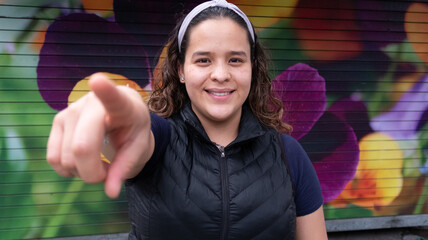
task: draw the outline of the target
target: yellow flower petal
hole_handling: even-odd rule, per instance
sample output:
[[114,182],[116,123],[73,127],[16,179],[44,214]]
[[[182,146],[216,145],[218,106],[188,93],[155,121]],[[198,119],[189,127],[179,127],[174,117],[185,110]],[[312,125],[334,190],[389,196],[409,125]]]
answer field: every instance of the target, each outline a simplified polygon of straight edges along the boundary
[[[147,102],[150,96],[150,92],[147,91],[143,89],[135,82],[121,75],[117,74],[107,73],[102,73],[107,76],[118,85],[125,86],[129,87],[135,90],[140,94],[143,99],[143,100]],[[68,104],[69,106],[72,102],[76,101],[88,93],[90,90],[88,83],[89,79],[92,76],[88,76],[77,83],[71,92],[68,98]]]
[[230,2],[234,4],[239,6],[242,11],[246,14],[252,23],[256,28],[265,28],[270,26],[274,24],[283,18],[290,16],[293,12],[299,0],[273,0],[263,1],[263,4],[256,4],[251,0],[230,0]]
[[364,207],[374,207],[385,206],[389,204],[399,195],[403,185],[402,166],[403,168],[403,152],[396,141],[391,137],[382,133],[373,133],[364,137],[359,143],[360,149],[360,159],[354,179],[349,182],[337,199],[338,203],[345,201]]

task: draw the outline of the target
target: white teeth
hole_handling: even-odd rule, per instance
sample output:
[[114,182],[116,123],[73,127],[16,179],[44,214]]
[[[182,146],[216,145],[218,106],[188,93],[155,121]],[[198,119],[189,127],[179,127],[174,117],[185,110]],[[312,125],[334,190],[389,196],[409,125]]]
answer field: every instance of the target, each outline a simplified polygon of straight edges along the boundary
[[216,96],[225,96],[230,94],[234,91],[221,92],[218,92],[210,91],[207,90],[208,93]]
[[231,93],[229,92],[221,92],[223,93],[215,92],[211,92],[211,94],[218,96],[225,96],[229,94]]

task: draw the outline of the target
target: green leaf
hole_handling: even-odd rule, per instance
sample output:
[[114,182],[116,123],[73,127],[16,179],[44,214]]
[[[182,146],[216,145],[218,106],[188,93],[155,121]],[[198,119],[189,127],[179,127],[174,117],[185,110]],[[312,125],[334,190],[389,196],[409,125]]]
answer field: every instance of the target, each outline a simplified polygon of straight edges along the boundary
[[269,27],[259,32],[258,34],[261,44],[267,48],[268,56],[271,58],[274,65],[271,69],[271,76],[272,78],[284,71],[289,67],[297,63],[307,61],[308,59],[304,53],[302,52],[298,43],[296,40],[295,33],[291,29],[290,23],[291,24],[290,20],[285,19],[280,21]]
[[[418,141],[419,139],[419,149],[421,149],[421,164],[422,166],[426,166],[427,165],[428,151],[428,123],[426,123],[422,129],[419,132]],[[428,176],[428,169],[426,169],[427,172],[424,174],[427,174]]]
[[353,204],[348,204],[346,207],[342,208],[337,208],[328,204],[324,205],[325,218],[328,219],[344,219],[355,218],[372,217],[374,213],[370,210]]
[[[3,193],[15,188],[19,187],[21,191],[29,193],[31,192],[31,176],[26,172],[27,162],[19,159],[26,159],[26,154],[23,142],[16,132],[12,127],[5,130],[0,130],[0,163],[2,163],[2,167],[0,175],[3,180],[6,176],[8,179],[7,183],[0,183],[0,187]],[[5,193],[0,196],[0,232],[3,239],[22,239],[27,233],[33,221],[32,217],[35,213],[35,209],[33,199],[31,195],[27,194],[19,196],[9,196]]]
[[412,47],[410,42],[406,39],[406,40],[400,43],[394,44],[390,44],[383,48],[382,47],[382,51],[394,61],[399,62],[421,63],[421,59],[417,56]]

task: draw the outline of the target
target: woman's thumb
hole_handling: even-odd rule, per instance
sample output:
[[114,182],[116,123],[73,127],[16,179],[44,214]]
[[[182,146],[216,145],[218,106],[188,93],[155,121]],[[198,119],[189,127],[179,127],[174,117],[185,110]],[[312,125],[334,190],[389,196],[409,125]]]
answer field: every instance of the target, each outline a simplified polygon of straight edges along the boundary
[[119,164],[113,162],[109,168],[107,174],[107,176],[105,182],[105,192],[108,197],[113,198],[117,198],[120,194],[122,187],[123,182],[124,180],[122,174],[122,170]]

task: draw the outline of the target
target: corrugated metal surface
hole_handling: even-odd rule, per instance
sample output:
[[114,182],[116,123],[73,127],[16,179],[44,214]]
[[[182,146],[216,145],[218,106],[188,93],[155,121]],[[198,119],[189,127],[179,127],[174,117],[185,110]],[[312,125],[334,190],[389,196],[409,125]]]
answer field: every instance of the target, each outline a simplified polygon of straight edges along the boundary
[[[266,46],[272,59],[271,77],[275,79],[275,86],[286,107],[285,121],[292,123],[295,129],[294,135],[304,146],[313,161],[323,188],[326,218],[334,221],[342,219],[428,214],[426,181],[428,139],[427,135],[428,103],[427,57],[428,1],[377,1],[344,0],[340,1],[278,0],[234,0],[253,22],[260,39]],[[150,90],[150,81],[167,37],[181,11],[189,9],[199,1],[114,1],[96,1],[12,0],[0,2],[0,239],[41,238],[128,232],[127,205],[124,195],[112,201],[105,196],[102,185],[85,185],[80,180],[62,178],[52,171],[45,160],[47,138],[53,116],[86,89],[84,78],[98,71],[118,74],[133,82],[143,95]]]

